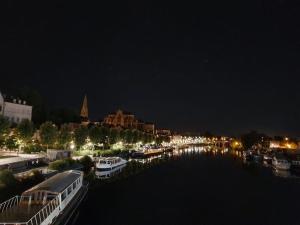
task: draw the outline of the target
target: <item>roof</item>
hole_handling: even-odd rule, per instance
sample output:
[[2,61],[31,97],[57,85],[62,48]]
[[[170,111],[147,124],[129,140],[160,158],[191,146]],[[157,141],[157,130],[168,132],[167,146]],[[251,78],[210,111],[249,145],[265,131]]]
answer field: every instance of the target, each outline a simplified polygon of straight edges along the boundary
[[70,170],[68,171],[67,171],[57,174],[41,183],[28,190],[23,193],[23,195],[27,195],[26,194],[38,191],[44,191],[58,194],[62,192],[75,181],[83,174],[80,171]]
[[21,162],[25,162],[37,159],[40,159],[44,157],[41,156],[33,156],[29,158],[21,157],[11,157],[0,159],[0,166],[8,165]]

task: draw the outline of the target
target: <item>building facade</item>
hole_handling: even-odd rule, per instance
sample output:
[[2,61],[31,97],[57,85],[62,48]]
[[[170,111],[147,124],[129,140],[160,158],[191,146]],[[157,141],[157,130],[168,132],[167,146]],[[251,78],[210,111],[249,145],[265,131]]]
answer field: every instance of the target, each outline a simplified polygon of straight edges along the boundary
[[114,127],[120,127],[126,129],[137,129],[148,133],[155,134],[155,125],[152,123],[144,123],[144,122],[137,119],[134,114],[127,112],[121,111],[123,110],[118,110],[117,112],[109,114],[108,116],[104,118],[103,123],[105,125],[111,126]]
[[32,117],[32,106],[27,105],[25,101],[16,98],[10,97],[10,98],[3,96],[0,91],[0,115],[4,116],[5,117],[12,123],[19,123],[23,120],[27,119],[31,121]]
[[160,130],[156,130],[156,135],[161,136],[171,136],[171,131],[167,129],[158,129]]
[[127,129],[138,129],[138,122],[139,122],[132,113],[124,112],[122,110],[118,110],[116,113],[112,113],[105,117],[103,122],[106,126],[107,125],[115,127],[121,127]]

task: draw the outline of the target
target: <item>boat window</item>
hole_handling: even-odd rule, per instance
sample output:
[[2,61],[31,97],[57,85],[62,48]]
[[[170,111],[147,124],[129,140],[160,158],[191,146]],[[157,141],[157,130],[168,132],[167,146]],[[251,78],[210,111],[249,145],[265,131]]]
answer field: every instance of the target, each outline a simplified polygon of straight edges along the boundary
[[61,196],[61,201],[65,201],[64,200],[66,197],[66,192],[63,192]]
[[77,182],[73,183],[73,189],[77,188],[76,187],[76,183]]
[[68,190],[68,196],[72,191],[72,187],[69,187]]
[[97,171],[110,171],[112,169],[110,168],[97,168]]

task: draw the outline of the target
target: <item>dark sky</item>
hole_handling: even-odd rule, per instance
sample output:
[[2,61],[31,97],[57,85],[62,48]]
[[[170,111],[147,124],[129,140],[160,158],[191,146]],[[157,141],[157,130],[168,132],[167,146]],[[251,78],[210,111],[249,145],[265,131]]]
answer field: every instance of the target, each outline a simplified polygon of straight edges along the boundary
[[297,1],[271,0],[263,0],[223,1],[207,0],[192,4],[185,1],[176,2],[126,1],[97,1],[97,5],[84,1],[72,1],[61,3],[53,1],[1,1],[0,72],[0,89],[26,85],[38,90],[44,95],[50,105],[59,107],[64,106],[79,109],[84,93],[88,94],[91,117],[97,119],[119,108],[136,113],[139,118],[155,122],[159,126],[181,131],[202,131],[209,130],[218,134],[236,134],[253,129],[272,134],[290,135],[300,136],[300,92],[299,88],[300,76],[300,8]]

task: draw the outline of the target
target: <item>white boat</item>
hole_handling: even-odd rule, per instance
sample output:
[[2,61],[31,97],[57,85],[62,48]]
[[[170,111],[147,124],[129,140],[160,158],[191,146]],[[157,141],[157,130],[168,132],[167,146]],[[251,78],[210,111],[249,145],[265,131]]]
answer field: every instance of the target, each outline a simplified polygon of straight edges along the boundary
[[71,207],[71,202],[79,201],[80,195],[83,185],[82,183],[83,179],[83,172],[72,170],[59,173],[41,183],[26,191],[20,196],[16,196],[0,204],[0,225],[47,225],[52,224],[66,211],[66,208]]
[[127,162],[127,161],[119,157],[101,157],[98,160],[97,164],[96,162],[96,171],[95,173],[98,178],[103,179],[109,178],[115,174],[121,172],[122,169],[126,166]]
[[272,162],[273,167],[278,170],[289,170],[291,168],[291,164],[285,157],[281,156],[277,156],[279,155],[275,156],[274,155]]

